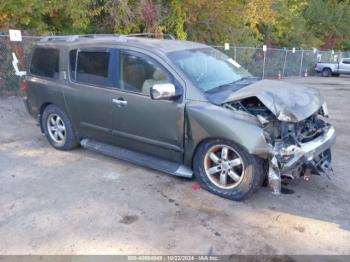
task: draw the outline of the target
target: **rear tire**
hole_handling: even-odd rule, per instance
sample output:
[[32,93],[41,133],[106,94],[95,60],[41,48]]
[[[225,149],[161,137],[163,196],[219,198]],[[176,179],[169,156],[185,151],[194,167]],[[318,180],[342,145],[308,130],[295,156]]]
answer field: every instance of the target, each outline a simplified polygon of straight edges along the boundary
[[[221,139],[214,139],[200,145],[196,152],[193,163],[193,167],[196,178],[202,187],[212,193],[225,198],[238,201],[243,200],[247,198],[261,187],[264,181],[266,175],[264,171],[263,160],[245,151],[242,147],[230,141]],[[227,151],[229,153],[223,153],[223,150]],[[226,157],[221,157],[226,155]]]
[[42,116],[41,123],[45,135],[50,144],[55,148],[61,150],[71,150],[77,147],[79,143],[67,114],[61,109],[54,105],[48,105],[45,109]]
[[328,68],[324,68],[326,69],[323,69],[322,74],[323,77],[330,77],[332,75],[332,71]]

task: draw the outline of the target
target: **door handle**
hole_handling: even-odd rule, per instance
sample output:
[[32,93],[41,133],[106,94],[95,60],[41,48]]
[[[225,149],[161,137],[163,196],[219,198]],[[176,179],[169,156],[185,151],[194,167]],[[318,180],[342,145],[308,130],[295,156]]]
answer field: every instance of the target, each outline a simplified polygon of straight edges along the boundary
[[122,98],[114,99],[116,98],[112,99],[112,102],[118,105],[119,106],[126,106],[127,105],[127,101]]

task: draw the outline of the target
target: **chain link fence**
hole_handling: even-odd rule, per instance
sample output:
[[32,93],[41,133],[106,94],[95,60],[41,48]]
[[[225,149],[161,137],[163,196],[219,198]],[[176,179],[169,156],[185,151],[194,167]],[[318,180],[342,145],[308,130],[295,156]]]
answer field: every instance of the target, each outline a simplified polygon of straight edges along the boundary
[[[337,62],[344,57],[350,57],[350,52],[327,51],[309,50],[300,49],[294,50],[287,49],[267,48],[265,52],[262,48],[242,47],[231,45],[227,51],[224,46],[212,46],[225,53],[235,60],[255,76],[263,78],[274,78],[296,76],[303,77],[306,72],[308,76],[315,75],[314,67],[316,62]],[[19,61],[18,64],[19,70],[26,70],[26,65],[28,61],[30,50],[41,37],[35,36],[22,36],[22,42],[11,42],[8,35],[0,35],[0,95],[15,95],[20,94],[20,77],[16,75],[12,64],[13,60],[12,53],[15,53]]]
[[22,36],[22,42],[11,42],[9,36],[5,35],[0,35],[0,95],[20,95],[21,77],[17,76],[14,68],[12,63],[13,59],[12,53],[14,53],[18,60],[18,66],[19,70],[26,70],[26,65],[27,65],[30,52],[31,48],[35,45],[36,42],[40,40],[40,37],[26,36]]
[[226,51],[224,46],[213,46],[216,48],[225,53],[234,59],[251,73],[255,76],[263,78],[274,78],[283,77],[298,76],[302,77],[306,75],[309,76],[317,75],[314,70],[316,62],[324,62],[335,63],[339,62],[341,58],[350,57],[350,52],[343,52],[331,50],[329,51],[321,51],[314,49],[310,50],[302,49],[287,49],[267,48],[265,53],[263,48],[256,48],[232,46]]

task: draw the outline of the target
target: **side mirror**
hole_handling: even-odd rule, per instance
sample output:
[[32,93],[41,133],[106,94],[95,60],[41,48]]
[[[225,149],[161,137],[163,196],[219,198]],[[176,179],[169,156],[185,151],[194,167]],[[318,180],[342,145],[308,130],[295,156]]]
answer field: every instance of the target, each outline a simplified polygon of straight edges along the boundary
[[166,83],[164,84],[156,84],[152,86],[150,91],[150,95],[153,100],[160,100],[165,99],[169,100],[176,97],[176,89],[174,85],[170,83]]

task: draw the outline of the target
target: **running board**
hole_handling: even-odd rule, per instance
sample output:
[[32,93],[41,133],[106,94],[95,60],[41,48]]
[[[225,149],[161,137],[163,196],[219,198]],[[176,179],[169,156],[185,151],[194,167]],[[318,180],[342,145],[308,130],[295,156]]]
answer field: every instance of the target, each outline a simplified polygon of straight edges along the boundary
[[178,163],[166,160],[156,157],[145,154],[120,147],[110,145],[88,139],[83,139],[80,143],[82,147],[102,154],[133,163],[173,175],[182,177],[191,178],[193,174],[192,170],[186,166]]

